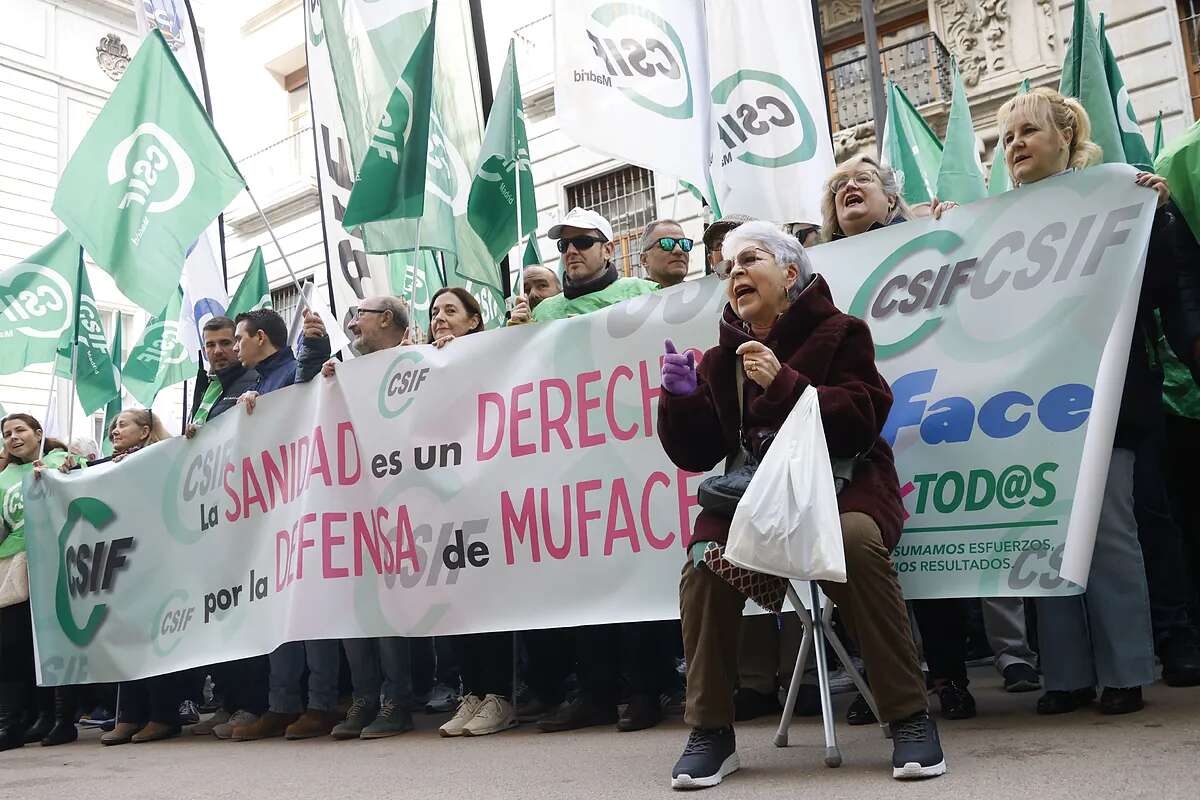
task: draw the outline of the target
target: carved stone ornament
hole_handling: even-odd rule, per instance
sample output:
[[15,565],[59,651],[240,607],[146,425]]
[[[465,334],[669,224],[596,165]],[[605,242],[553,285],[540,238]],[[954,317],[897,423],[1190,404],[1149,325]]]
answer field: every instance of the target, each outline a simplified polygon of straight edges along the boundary
[[1054,22],[1054,0],[1036,0],[1037,4],[1041,9],[1043,17],[1038,27],[1045,31],[1045,38],[1048,49],[1052,50],[1056,49],[1057,41]]
[[98,63],[103,72],[114,81],[118,81],[123,75],[127,68],[130,61],[128,48],[115,33],[108,33],[101,40],[96,49]]
[[977,85],[986,71],[998,72],[1006,68],[1010,45],[1009,40],[1010,19],[1007,0],[939,0],[947,45],[957,59],[959,70],[967,87]]

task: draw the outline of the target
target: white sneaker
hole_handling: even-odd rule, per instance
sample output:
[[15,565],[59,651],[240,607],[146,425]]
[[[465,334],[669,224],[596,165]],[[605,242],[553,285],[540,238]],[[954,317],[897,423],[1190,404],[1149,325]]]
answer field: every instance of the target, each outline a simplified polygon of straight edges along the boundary
[[488,694],[485,698],[472,719],[463,727],[462,734],[468,736],[482,736],[496,733],[516,727],[518,723],[513,705],[507,700],[494,694]]
[[483,702],[479,697],[471,694],[461,697],[457,711],[453,717],[439,728],[439,734],[443,737],[453,737],[462,736],[466,725],[476,714]]
[[217,739],[228,740],[232,738],[232,732],[235,727],[246,726],[254,724],[258,719],[258,715],[248,711],[242,710],[238,710],[231,716],[227,722],[218,725],[213,728],[212,733]]

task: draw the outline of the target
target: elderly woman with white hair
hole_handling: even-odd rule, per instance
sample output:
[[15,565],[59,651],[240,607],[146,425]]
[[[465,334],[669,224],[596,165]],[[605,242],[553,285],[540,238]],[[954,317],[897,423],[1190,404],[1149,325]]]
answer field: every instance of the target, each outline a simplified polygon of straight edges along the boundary
[[[899,584],[888,553],[901,534],[903,510],[892,452],[880,434],[892,403],[891,390],[876,369],[872,339],[867,324],[838,310],[823,277],[815,274],[801,244],[769,222],[746,222],[726,235],[719,275],[725,280],[728,300],[719,324],[719,344],[705,353],[697,366],[693,353],[679,354],[669,340],[663,366],[658,431],[666,453],[682,470],[709,471],[744,445],[759,457],[807,387],[816,387],[830,456],[859,459],[852,480],[838,496],[847,568],[847,582],[822,584],[857,637],[882,719],[891,725],[894,778],[932,777],[946,770],[935,724],[929,716],[926,691]],[[739,629],[746,596],[717,574],[731,519],[705,508],[699,514],[681,581],[680,602],[687,668],[686,720],[694,729],[672,776],[675,789],[713,786],[739,766],[733,729]]]

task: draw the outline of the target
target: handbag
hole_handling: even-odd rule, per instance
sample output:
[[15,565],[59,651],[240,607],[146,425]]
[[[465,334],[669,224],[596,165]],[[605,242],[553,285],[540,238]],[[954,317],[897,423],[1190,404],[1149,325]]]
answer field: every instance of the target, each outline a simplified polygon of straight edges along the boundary
[[29,587],[27,563],[27,556],[25,551],[21,551],[10,557],[0,560],[0,609],[27,601],[29,597]]
[[697,494],[698,503],[703,509],[726,519],[732,519],[736,509],[759,465],[759,458],[746,447],[742,431],[742,426],[744,419],[744,396],[745,374],[739,363],[735,368],[739,414],[738,451],[727,457],[724,474],[710,477],[701,482]]
[[743,568],[791,579],[846,582],[846,567],[835,478],[824,432],[816,388],[809,386],[794,406],[778,433],[769,452],[764,456],[732,519],[724,556],[732,563]]

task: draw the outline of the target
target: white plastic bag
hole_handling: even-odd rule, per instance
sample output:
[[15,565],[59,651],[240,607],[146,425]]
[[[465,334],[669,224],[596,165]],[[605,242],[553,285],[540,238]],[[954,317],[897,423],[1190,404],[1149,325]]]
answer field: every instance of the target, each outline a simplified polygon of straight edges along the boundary
[[846,566],[836,491],[815,388],[808,386],[778,432],[739,502],[732,520],[725,552],[726,559],[740,567],[786,578],[846,582]]

